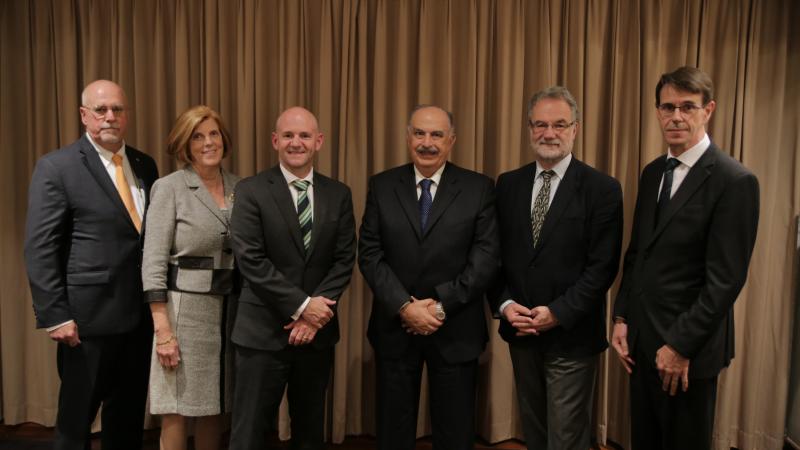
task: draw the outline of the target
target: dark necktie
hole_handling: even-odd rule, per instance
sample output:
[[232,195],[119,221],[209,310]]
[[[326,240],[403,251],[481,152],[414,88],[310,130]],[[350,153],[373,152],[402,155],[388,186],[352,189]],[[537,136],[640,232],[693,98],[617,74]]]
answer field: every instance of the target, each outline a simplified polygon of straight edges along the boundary
[[534,247],[537,246],[543,223],[549,208],[551,179],[555,172],[551,170],[545,170],[540,175],[543,181],[542,185],[536,197],[531,217]]
[[657,204],[655,225],[658,225],[659,220],[667,206],[669,204],[672,187],[674,170],[681,162],[676,158],[667,158],[663,177],[663,181]]
[[433,181],[427,178],[420,181],[421,193],[419,200],[419,209],[421,221],[421,229],[424,233],[426,227],[432,203],[432,196],[430,190]]
[[297,210],[301,233],[303,240],[304,250],[308,251],[310,246],[312,226],[312,210],[308,196],[308,189],[310,185],[309,181],[297,179],[292,182],[292,183],[298,192],[297,203]]

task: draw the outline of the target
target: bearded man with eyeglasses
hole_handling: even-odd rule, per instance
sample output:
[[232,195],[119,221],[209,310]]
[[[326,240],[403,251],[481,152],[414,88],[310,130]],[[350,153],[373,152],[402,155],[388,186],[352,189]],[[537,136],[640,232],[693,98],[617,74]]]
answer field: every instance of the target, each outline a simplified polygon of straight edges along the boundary
[[37,162],[30,184],[25,243],[25,257],[37,327],[46,329],[50,338],[57,342],[57,363],[61,384],[59,396],[54,449],[88,449],[90,427],[102,403],[102,449],[141,449],[142,435],[153,329],[152,321],[143,301],[141,274],[143,223],[151,186],[158,176],[156,164],[152,158],[128,145],[124,140],[128,119],[127,99],[121,87],[112,81],[98,80],[87,85],[81,96],[80,115],[87,132],[74,143],[45,155]]
[[756,236],[759,213],[759,185],[755,176],[711,141],[705,129],[715,109],[712,81],[707,74],[694,67],[682,67],[661,77],[655,90],[657,115],[668,152],[646,166],[641,175],[630,244],[625,257],[622,282],[614,307],[614,325],[612,343],[620,361],[630,376],[633,449],[711,449],[718,375],[734,356],[733,305],[745,281]]
[[500,176],[497,185],[497,209],[501,243],[501,272],[490,298],[492,309],[500,319],[499,333],[509,346],[517,390],[517,397],[527,448],[546,450],[584,450],[590,447],[593,395],[598,356],[607,347],[605,311],[606,293],[618,271],[622,232],[622,197],[620,185],[616,180],[578,160],[572,153],[579,126],[578,104],[567,88],[555,86],[535,93],[528,103],[527,120],[534,162]]

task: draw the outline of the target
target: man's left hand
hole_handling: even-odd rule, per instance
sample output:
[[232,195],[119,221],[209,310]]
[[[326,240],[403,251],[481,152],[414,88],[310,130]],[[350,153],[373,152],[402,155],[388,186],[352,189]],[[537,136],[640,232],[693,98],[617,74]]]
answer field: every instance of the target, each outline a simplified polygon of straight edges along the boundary
[[310,344],[314,338],[318,329],[314,327],[311,323],[301,317],[285,326],[284,329],[290,331],[288,343],[295,346]]
[[657,351],[656,358],[656,364],[662,383],[662,389],[669,392],[672,397],[676,394],[679,381],[682,381],[682,391],[687,392],[689,385],[688,373],[690,360],[677,353],[673,348],[668,345],[664,345]]
[[531,309],[531,315],[533,319],[533,327],[540,332],[546,331],[553,328],[558,325],[558,320],[547,306],[538,306]]

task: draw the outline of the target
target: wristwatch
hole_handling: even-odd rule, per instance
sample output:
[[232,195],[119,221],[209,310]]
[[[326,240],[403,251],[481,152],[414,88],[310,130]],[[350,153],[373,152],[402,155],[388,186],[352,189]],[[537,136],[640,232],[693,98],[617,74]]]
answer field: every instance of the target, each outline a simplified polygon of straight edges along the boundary
[[446,318],[446,314],[443,308],[443,306],[441,302],[437,302],[435,305],[435,316],[437,320],[444,321]]

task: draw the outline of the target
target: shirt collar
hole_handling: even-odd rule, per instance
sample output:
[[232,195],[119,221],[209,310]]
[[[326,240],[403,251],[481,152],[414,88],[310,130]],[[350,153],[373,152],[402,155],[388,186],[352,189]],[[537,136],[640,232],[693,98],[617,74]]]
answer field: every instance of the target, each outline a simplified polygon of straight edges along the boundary
[[305,177],[301,178],[293,174],[289,171],[281,164],[279,164],[280,169],[288,185],[292,185],[293,181],[300,179],[305,180],[309,182],[309,184],[313,186],[313,174],[314,172],[313,167]]
[[[115,153],[108,150],[97,144],[87,132],[86,136],[88,140],[93,147],[98,153],[102,159],[108,163],[112,161],[112,158]],[[125,151],[126,145],[123,139],[121,148],[116,153],[122,157],[123,161],[126,159],[126,155]]]
[[440,182],[443,171],[447,163],[445,163],[430,177],[423,176],[416,166],[414,166],[415,178],[415,185],[419,185],[420,181],[426,178],[432,180],[434,184],[438,186]]
[[683,164],[691,168],[699,159],[708,148],[710,145],[710,139],[707,133],[704,133],[703,138],[695,145],[678,156],[676,157],[672,154],[671,150],[668,149],[667,156],[669,158],[675,158],[679,160]]
[[[555,166],[550,169],[554,171],[560,180],[564,178],[567,169],[572,159],[572,155],[570,152],[568,155],[558,162]],[[535,178],[539,176],[544,170],[537,160],[536,165],[536,169]]]

